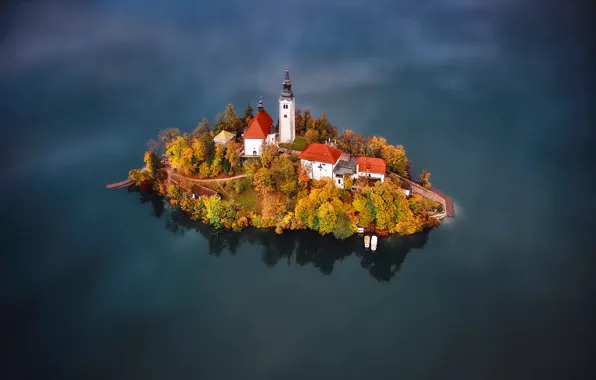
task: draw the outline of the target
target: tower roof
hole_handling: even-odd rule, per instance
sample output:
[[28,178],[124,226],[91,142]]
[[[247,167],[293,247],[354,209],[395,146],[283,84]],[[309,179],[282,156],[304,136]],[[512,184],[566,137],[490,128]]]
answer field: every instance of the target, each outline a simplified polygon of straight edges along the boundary
[[289,70],[287,67],[285,73],[285,78],[283,82],[283,86],[282,91],[281,98],[293,98],[293,92],[291,86],[291,82]]

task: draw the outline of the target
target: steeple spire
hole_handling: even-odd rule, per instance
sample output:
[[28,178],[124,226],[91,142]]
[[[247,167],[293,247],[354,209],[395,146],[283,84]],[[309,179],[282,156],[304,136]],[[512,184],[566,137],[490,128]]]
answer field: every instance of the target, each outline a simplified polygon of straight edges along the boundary
[[290,69],[286,68],[285,75],[285,80],[284,78],[283,84],[282,97],[289,97],[289,98],[293,97],[293,93],[291,87],[291,81],[290,77],[289,70]]
[[260,112],[264,111],[263,100],[262,102],[262,98],[261,96],[258,104],[258,112]]

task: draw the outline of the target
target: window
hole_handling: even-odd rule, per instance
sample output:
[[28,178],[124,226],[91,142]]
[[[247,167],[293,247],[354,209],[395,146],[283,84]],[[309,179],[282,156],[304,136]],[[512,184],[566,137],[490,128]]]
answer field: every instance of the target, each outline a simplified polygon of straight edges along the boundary
[[338,178],[338,184],[341,184],[341,180],[342,179]]
[[284,114],[284,118],[287,118],[287,114]]

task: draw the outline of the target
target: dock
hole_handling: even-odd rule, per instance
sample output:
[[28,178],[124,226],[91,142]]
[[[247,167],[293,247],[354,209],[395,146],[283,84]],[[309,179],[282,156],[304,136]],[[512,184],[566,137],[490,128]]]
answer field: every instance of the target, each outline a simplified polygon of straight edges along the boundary
[[135,181],[131,179],[127,179],[122,181],[110,184],[107,184],[106,187],[107,189],[111,189],[122,188],[130,186],[134,184],[136,182]]

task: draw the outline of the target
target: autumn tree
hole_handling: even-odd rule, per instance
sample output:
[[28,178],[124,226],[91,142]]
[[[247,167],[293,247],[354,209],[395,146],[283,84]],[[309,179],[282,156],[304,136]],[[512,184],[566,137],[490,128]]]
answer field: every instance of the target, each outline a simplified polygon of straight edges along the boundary
[[254,116],[254,110],[251,104],[249,102],[246,107],[244,111],[244,125],[247,126],[249,122]]
[[178,128],[169,128],[159,132],[158,136],[160,140],[164,142],[166,149],[167,149],[169,143],[179,136],[180,136],[180,132]]
[[277,146],[270,144],[263,143],[260,158],[261,163],[263,167],[269,167],[273,161],[279,154],[279,152]]
[[420,185],[425,188],[427,189],[431,189],[431,183],[429,180],[431,175],[429,171],[425,170],[423,170],[420,176]]
[[299,164],[297,169],[298,181],[298,185],[302,188],[307,188],[310,180],[310,176],[306,169],[301,165]]
[[150,150],[146,151],[144,156],[144,160],[147,170],[152,178],[155,178],[157,171],[161,166],[161,161],[158,155],[155,150]]
[[223,162],[225,158],[226,149],[223,144],[215,144],[215,150],[214,157],[211,164],[211,177],[215,177],[223,171],[224,167]]
[[337,137],[337,127],[333,126],[326,116],[326,111],[322,111],[321,115],[316,121],[313,125],[314,129],[316,129],[319,133],[319,138],[322,140],[326,140],[330,138],[332,139]]
[[314,129],[314,120],[315,120],[312,115],[312,112],[310,108],[307,108],[304,112],[304,128],[305,132],[311,129]]
[[286,156],[281,156],[274,159],[272,167],[272,174],[276,189],[287,195],[294,193],[298,187],[298,182],[295,164]]
[[344,178],[344,189],[348,190],[352,190],[353,184],[353,180],[351,175],[346,175]]
[[315,143],[317,143],[319,140],[319,133],[317,130],[313,129],[310,129],[306,131],[305,136],[304,135],[307,144],[309,145]]
[[226,145],[226,148],[225,159],[229,162],[232,169],[235,170],[240,167],[240,159],[238,145],[235,141],[228,141]]
[[206,210],[205,216],[208,222],[212,225],[217,229],[223,228],[224,224],[222,218],[222,213],[224,209],[221,199],[218,196],[214,195],[213,196],[205,197],[201,198]]
[[254,174],[253,181],[254,186],[256,191],[262,194],[267,194],[273,190],[273,181],[272,177],[271,172],[267,167],[262,167]]
[[351,154],[360,155],[365,154],[366,146],[366,142],[363,136],[350,130],[344,130],[341,136],[337,140],[338,145],[340,149],[347,152]]
[[224,112],[218,115],[216,121],[214,131],[217,134],[221,132],[222,130],[226,130],[235,133],[241,132],[243,128],[244,124],[243,119],[239,118],[232,104],[228,104]]
[[193,140],[198,139],[202,134],[206,134],[210,132],[210,125],[208,121],[204,116],[201,121],[197,126],[194,131],[190,134],[190,138]]
[[296,135],[303,135],[305,132],[306,128],[305,119],[302,110],[298,107],[295,112],[295,129]]

